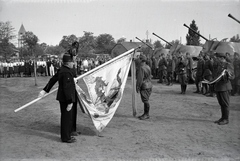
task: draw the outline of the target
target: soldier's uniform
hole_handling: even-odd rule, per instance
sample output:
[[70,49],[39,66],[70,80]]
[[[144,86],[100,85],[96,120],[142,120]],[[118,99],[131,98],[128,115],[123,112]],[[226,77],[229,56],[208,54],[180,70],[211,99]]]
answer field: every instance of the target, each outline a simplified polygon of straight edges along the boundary
[[186,53],[187,58],[186,58],[188,62],[187,65],[186,70],[187,68],[187,72],[188,84],[190,81],[194,81],[192,73],[193,65],[193,61],[192,56],[191,58],[189,53]]
[[141,54],[140,57],[141,64],[139,68],[139,70],[137,74],[136,88],[137,92],[140,92],[142,102],[144,103],[144,114],[140,116],[139,115],[139,119],[144,120],[149,118],[149,111],[150,109],[149,98],[152,92],[151,72],[151,68],[145,63],[142,63],[147,61],[147,59],[145,55]]
[[166,69],[167,64],[166,57],[165,59],[164,54],[162,54],[160,60],[159,61],[158,68],[159,72],[158,70],[159,75],[159,79],[158,83],[163,83],[163,79],[167,78],[166,77],[167,72],[166,71],[167,67]]
[[234,78],[234,71],[232,63],[228,62],[226,62],[226,55],[222,53],[217,53],[217,56],[220,57],[219,59],[225,59],[225,62],[221,60],[219,60],[218,66],[217,69],[217,75],[219,76],[225,68],[227,71],[222,78],[218,81],[214,85],[217,97],[218,102],[221,107],[221,111],[222,115],[220,119],[214,122],[217,123],[220,125],[228,124],[229,118],[229,106],[230,102],[229,97],[229,92],[232,88],[230,81],[230,80]]
[[203,59],[202,55],[199,55],[199,57],[202,57],[198,60],[197,67],[196,76],[195,80],[195,84],[197,89],[194,93],[201,93],[202,91],[200,89],[199,84],[203,79],[204,67],[205,61]]
[[156,76],[158,75],[157,72],[158,68],[157,59],[154,57],[152,57],[152,74],[154,79],[155,79],[159,78]]
[[188,83],[187,77],[187,73],[186,69],[187,71],[186,67],[188,62],[187,61],[184,57],[179,57],[178,60],[176,67],[176,73],[178,76],[179,82],[181,86],[181,94],[185,94],[187,86],[187,81]]
[[238,92],[239,94],[240,86],[240,57],[239,53],[234,53],[234,58],[233,62],[234,70],[235,78],[230,82],[232,82],[232,86],[233,88],[231,92],[231,95],[235,96],[234,95]]
[[[211,60],[210,59],[208,54],[205,55],[205,60],[204,69],[203,78],[209,81],[212,81],[213,77],[212,79],[213,65],[213,61]],[[205,84],[203,85],[205,89],[205,93],[202,93],[206,95],[208,93],[213,91],[212,87],[210,86],[209,88],[208,84]]]
[[173,76],[175,69],[175,61],[170,57],[172,56],[168,56],[167,61],[167,74],[166,78],[167,76],[167,81],[168,81],[167,85],[172,85],[173,81]]

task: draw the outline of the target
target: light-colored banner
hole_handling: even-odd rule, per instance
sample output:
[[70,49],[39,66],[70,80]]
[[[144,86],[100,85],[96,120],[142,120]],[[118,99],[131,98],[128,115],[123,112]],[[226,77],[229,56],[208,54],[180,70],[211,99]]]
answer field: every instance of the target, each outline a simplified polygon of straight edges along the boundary
[[111,63],[106,65],[82,78],[86,84],[88,91],[89,96],[78,86],[76,87],[80,100],[82,106],[85,112],[85,113],[89,114],[91,118],[96,129],[100,132],[104,129],[112,118],[119,105],[122,98],[123,93],[128,75],[129,71],[132,61],[134,52],[129,54],[116,60]]

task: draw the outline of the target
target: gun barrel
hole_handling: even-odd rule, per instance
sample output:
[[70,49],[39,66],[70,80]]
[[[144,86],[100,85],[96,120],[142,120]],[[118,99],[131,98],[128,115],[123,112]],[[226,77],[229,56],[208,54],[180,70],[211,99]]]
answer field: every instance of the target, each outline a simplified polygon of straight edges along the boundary
[[186,27],[192,31],[196,34],[203,38],[204,40],[209,41],[208,39],[201,35],[197,32],[189,27],[185,24],[184,25],[182,25]]
[[228,18],[229,17],[238,22],[239,24],[240,22],[240,21],[234,17],[230,14],[228,14]]
[[154,50],[151,46],[141,40],[137,37],[135,38],[137,39],[141,42],[146,45],[153,50]]
[[162,40],[164,41],[171,46],[172,46],[172,44],[162,38],[156,34],[155,33],[151,33],[156,36]]

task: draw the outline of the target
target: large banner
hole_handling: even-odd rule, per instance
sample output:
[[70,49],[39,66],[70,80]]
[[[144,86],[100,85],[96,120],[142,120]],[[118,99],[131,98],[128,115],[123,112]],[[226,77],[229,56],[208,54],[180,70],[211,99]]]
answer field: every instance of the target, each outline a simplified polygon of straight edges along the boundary
[[100,132],[104,129],[112,118],[119,105],[122,98],[123,93],[127,79],[129,71],[132,61],[134,52],[114,60],[113,62],[109,63],[95,71],[82,78],[86,84],[88,91],[88,96],[78,85],[76,87],[79,97],[80,102],[85,113],[89,114],[91,118],[96,129]]

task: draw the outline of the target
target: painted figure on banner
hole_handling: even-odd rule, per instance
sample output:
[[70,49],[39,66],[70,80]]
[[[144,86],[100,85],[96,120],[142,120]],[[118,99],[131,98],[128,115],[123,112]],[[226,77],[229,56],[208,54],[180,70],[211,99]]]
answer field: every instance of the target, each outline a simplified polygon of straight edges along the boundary
[[87,92],[85,93],[78,85],[76,88],[80,102],[84,111],[90,116],[96,128],[99,132],[103,130],[106,126],[113,116],[115,112],[121,101],[124,89],[127,79],[133,56],[133,54],[129,53],[130,54],[116,59],[112,62],[85,76],[83,79],[87,87]]

